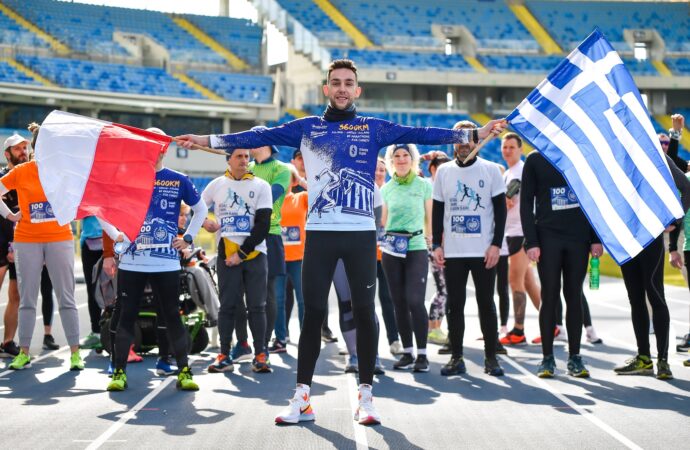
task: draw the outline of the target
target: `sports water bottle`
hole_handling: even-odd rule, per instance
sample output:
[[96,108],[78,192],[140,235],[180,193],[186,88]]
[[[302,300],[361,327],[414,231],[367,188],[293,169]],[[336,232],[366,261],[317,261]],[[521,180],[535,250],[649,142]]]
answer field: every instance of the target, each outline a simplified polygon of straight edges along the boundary
[[600,262],[598,257],[592,257],[590,260],[589,283],[590,289],[595,290],[599,289],[599,282],[600,272],[599,270]]

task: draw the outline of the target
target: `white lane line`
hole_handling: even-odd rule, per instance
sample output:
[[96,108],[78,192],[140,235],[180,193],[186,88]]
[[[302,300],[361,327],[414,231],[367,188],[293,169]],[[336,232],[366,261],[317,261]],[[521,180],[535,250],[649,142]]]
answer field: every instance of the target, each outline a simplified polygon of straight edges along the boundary
[[[63,346],[63,347],[35,358],[31,358],[31,365],[35,364],[35,363],[69,349],[69,346]],[[9,374],[16,373],[22,371],[13,370],[9,369],[3,372],[0,372],[0,379],[8,379],[6,378],[2,378]],[[30,368],[24,370],[32,370]]]
[[[610,304],[603,302],[597,302],[596,305],[611,309],[629,313],[631,311],[629,306],[626,307],[617,305]],[[680,321],[681,320],[670,319],[670,322],[681,327],[686,328],[688,327],[688,322]],[[593,304],[595,303],[590,303]]]
[[161,381],[159,385],[129,410],[124,413],[117,422],[113,424],[102,434],[89,445],[86,449],[89,450],[93,450],[97,449],[107,441],[130,420],[136,417],[137,413],[142,409],[171,383],[177,378],[173,377],[169,377],[162,381]]
[[[84,303],[77,306],[77,309],[81,309],[88,306],[88,303]],[[36,316],[36,320],[37,322],[43,318],[43,314]],[[2,330],[6,327],[4,325],[2,326],[0,326],[0,330]]]
[[[119,430],[130,420],[136,417],[137,413],[145,408],[147,404],[151,401],[167,387],[167,386],[178,379],[174,375],[161,381],[160,384],[129,410],[124,413],[117,422],[113,424],[102,434],[89,445],[85,450],[94,450],[100,448],[105,442],[112,442],[109,438],[111,437]],[[204,357],[189,357],[189,362],[190,368],[197,360],[201,361],[205,359]]]
[[[350,414],[354,414],[354,412],[358,407],[358,388],[356,380],[356,374],[347,375],[348,392],[351,406]],[[357,450],[362,450],[369,449],[369,447],[366,435],[366,428],[358,423],[357,421],[352,420],[355,440]],[[354,416],[350,416],[351,420]]]
[[499,354],[500,358],[524,375],[528,376],[540,387],[550,393],[555,397],[606,433],[628,448],[641,450],[642,448],[595,416],[591,412],[574,402],[564,395],[551,385],[530,372],[520,364],[505,356]]

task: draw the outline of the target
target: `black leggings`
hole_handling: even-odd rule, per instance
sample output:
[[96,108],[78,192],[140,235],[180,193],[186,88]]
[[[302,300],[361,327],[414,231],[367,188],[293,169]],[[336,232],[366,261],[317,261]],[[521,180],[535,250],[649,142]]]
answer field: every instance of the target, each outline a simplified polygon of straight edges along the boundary
[[510,301],[509,290],[509,281],[508,276],[509,268],[508,255],[500,256],[496,268],[497,280],[496,285],[499,298],[500,324],[502,326],[506,326],[509,318]]
[[90,250],[85,241],[81,246],[81,258],[87,291],[87,300],[92,333],[100,333],[100,324],[101,310],[95,298],[95,286],[93,282],[93,268],[103,254],[103,250]]
[[541,293],[542,303],[539,313],[540,330],[542,338],[542,351],[544,356],[553,355],[553,344],[557,313],[557,306],[560,302],[561,284],[561,276],[563,281],[563,293],[566,305],[566,325],[568,336],[570,356],[579,354],[583,323],[582,288],[586,274],[590,244],[543,236],[540,239],[540,258],[537,266],[541,284]]
[[[592,326],[592,321],[590,311],[586,297],[584,294],[584,290],[583,288],[582,301],[583,321],[583,325],[586,327]],[[556,310],[556,324],[562,327],[563,323],[563,307],[562,300],[559,296],[559,299]]]
[[352,295],[352,307],[353,317],[357,332],[357,345],[359,364],[360,384],[372,384],[376,356],[378,332],[375,311],[376,261],[376,231],[307,231],[306,236],[302,275],[305,310],[302,330],[299,341],[298,354],[297,383],[311,385],[314,371],[321,347],[321,329],[327,310],[329,292],[337,261],[342,258],[346,270]]
[[[165,323],[165,317],[161,308],[161,301],[155,290],[153,293],[156,309],[156,344],[158,348],[159,357],[168,357],[172,356],[170,352],[170,346],[168,340],[167,327]],[[116,336],[121,312],[120,302],[116,299],[111,318],[108,333],[109,331],[111,347],[107,349],[111,356],[111,361],[114,365],[114,360]]]
[[43,322],[44,326],[51,326],[54,312],[53,289],[52,284],[48,272],[47,267],[44,265],[42,270],[40,290],[42,299],[42,308]]
[[426,349],[428,330],[428,316],[425,304],[426,283],[428,274],[428,250],[419,250],[415,251],[408,251],[405,259],[383,253],[382,258],[382,264],[388,285],[395,307],[396,318],[403,348],[410,349],[413,345],[412,339],[413,331],[418,349]]
[[472,258],[449,258],[445,260],[445,276],[448,295],[447,304],[447,315],[449,334],[453,357],[463,356],[463,344],[465,325],[464,309],[466,301],[466,286],[469,273],[471,272],[475,288],[481,329],[484,338],[485,354],[487,358],[494,358],[496,353],[497,339],[497,320],[495,306],[493,298],[494,292],[496,272],[495,268],[486,269],[483,257],[474,257]]
[[398,340],[398,329],[396,321],[395,309],[381,261],[377,261],[377,270],[378,296],[381,308],[384,324],[389,345]]
[[632,321],[639,355],[651,356],[649,338],[649,313],[646,306],[645,298],[649,299],[652,309],[652,317],[657,344],[658,358],[666,359],[668,355],[670,317],[665,298],[663,279],[664,273],[664,256],[663,233],[650,244],[639,254],[621,266],[623,277],[631,307]]
[[120,310],[115,341],[114,363],[115,369],[125,369],[130,346],[134,339],[134,329],[138,314],[140,302],[147,280],[151,285],[153,291],[157,293],[160,309],[166,325],[170,344],[179,367],[183,368],[189,365],[187,352],[189,343],[188,334],[179,317],[179,287],[180,271],[153,273],[136,272],[124,270],[118,270],[118,301]]

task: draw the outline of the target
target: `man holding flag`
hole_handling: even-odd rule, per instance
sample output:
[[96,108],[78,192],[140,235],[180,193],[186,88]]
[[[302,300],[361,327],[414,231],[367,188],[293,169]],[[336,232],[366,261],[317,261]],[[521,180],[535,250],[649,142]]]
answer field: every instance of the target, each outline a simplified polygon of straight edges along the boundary
[[[667,361],[669,317],[663,294],[663,249],[661,236],[664,230],[682,217],[688,206],[688,183],[662,151],[638,89],[619,56],[599,30],[595,29],[507,118],[514,129],[529,141],[564,176],[573,198],[551,204],[562,205],[577,202],[610,254],[621,266],[631,305],[635,332],[638,342],[638,355],[616,371],[620,373],[652,373],[648,336],[649,317],[645,306],[644,293],[654,293],[654,318],[659,356],[657,378],[668,379],[672,377]],[[683,191],[683,207],[679,202],[677,188]]]

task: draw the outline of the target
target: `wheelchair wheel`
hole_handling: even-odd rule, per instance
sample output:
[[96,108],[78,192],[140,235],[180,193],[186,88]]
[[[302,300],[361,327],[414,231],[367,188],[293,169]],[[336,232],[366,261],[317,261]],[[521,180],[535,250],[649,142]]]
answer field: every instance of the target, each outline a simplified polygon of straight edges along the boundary
[[[201,352],[207,348],[209,344],[209,336],[206,328],[202,327],[199,327],[195,336],[193,338],[190,334],[190,341],[191,341],[189,353],[192,354],[196,354]],[[193,332],[193,327],[189,332]]]

